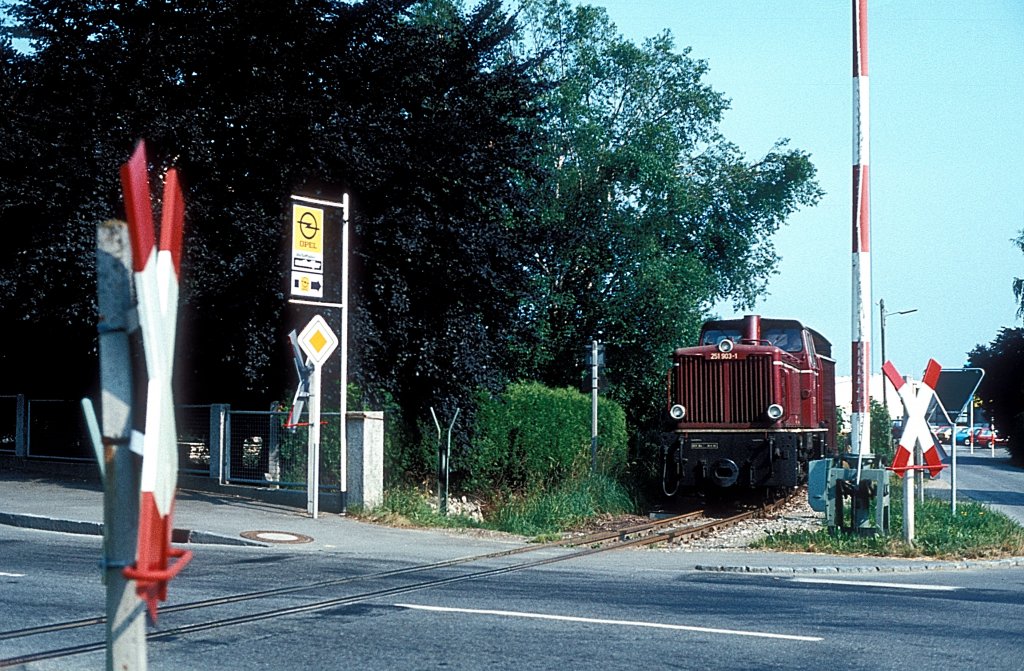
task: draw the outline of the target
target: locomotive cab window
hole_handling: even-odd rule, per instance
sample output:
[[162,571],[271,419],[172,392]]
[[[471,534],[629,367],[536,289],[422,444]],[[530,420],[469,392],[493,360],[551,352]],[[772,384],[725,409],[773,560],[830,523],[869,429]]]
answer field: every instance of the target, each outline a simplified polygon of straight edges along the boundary
[[803,342],[801,330],[793,328],[766,328],[763,333],[763,338],[772,345],[787,352],[796,353],[803,351]]
[[701,340],[701,345],[717,345],[722,341],[726,339],[730,340],[734,342],[739,342],[742,336],[739,329],[709,329],[703,332]]

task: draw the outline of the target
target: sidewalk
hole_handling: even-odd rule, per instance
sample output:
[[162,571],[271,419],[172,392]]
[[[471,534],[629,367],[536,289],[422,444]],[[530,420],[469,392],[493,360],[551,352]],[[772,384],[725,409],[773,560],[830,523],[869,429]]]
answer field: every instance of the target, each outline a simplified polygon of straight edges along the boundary
[[[511,549],[527,543],[526,539],[492,532],[409,529],[388,527],[363,522],[333,513],[322,513],[315,521],[302,509],[259,501],[245,496],[246,488],[239,488],[238,495],[180,489],[176,500],[174,543],[235,545],[241,552],[327,552],[362,558],[423,564]],[[69,533],[102,535],[103,493],[98,481],[64,478],[60,479],[0,470],[0,539],[8,527],[19,527]],[[654,551],[649,560],[667,569],[773,573],[875,573],[999,566],[1024,566],[1024,558],[994,561],[951,562],[740,550]],[[999,504],[1024,517],[1024,496],[1021,488],[1011,491],[997,490],[992,473],[1003,474],[998,481],[1009,487],[1024,486],[1024,471],[1006,466],[998,457],[989,459],[977,452],[973,457],[958,457],[958,489],[962,495],[998,497]],[[608,564],[634,563],[623,551],[608,556]],[[569,550],[554,548],[543,550],[553,554]],[[942,480],[930,483],[941,487]]]
[[[240,488],[237,495],[179,489],[175,504],[173,540],[175,544],[187,543],[244,546],[267,550],[342,552],[369,557],[406,557],[415,562],[431,562],[506,549],[522,544],[518,538],[474,537],[468,533],[394,528],[368,524],[334,513],[322,513],[314,520],[302,509],[259,501],[243,496],[246,488]],[[0,524],[67,533],[102,535],[103,493],[99,482],[77,479],[53,479],[34,474],[0,472]]]

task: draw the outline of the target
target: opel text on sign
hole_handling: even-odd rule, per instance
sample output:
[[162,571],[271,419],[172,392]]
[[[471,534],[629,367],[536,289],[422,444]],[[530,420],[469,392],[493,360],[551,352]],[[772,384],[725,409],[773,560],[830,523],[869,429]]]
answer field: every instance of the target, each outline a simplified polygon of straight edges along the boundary
[[299,296],[321,298],[324,294],[324,235],[323,231],[324,217],[324,210],[293,203],[293,211],[290,294]]

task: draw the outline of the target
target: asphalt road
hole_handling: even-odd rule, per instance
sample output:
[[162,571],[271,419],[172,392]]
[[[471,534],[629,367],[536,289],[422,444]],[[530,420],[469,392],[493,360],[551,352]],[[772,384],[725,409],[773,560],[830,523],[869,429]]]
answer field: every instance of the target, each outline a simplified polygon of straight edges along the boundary
[[[679,569],[679,557],[674,552],[643,550],[612,553],[400,593],[384,594],[309,612],[172,635],[149,642],[149,669],[492,669],[907,669],[1020,669],[1024,626],[1024,570],[995,568],[858,575],[720,573]],[[97,565],[99,538],[10,528],[0,538],[0,661],[33,651],[102,640],[101,626],[36,637],[3,638],[4,631],[102,614],[103,590]],[[208,546],[172,585],[169,606],[257,589],[369,574],[405,565],[401,559],[370,562],[338,552],[269,552],[262,548]],[[156,632],[171,632],[180,627],[382,589],[409,586],[429,578],[460,576],[481,567],[459,566],[418,574],[374,579],[202,610],[162,613]],[[102,669],[104,654],[100,651],[30,664],[27,669]],[[506,565],[512,560],[488,560],[486,567]]]

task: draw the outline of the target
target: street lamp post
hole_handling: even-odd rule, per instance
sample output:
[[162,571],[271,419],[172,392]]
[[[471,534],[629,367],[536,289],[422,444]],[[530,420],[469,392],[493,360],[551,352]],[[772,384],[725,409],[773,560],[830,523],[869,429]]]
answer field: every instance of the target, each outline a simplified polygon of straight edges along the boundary
[[[884,299],[880,299],[879,303],[880,311],[881,364],[884,365],[886,360],[885,347],[885,324],[887,315],[900,315],[912,313],[917,311],[917,309],[913,309],[895,312],[891,312],[887,313],[885,308]],[[887,395],[887,382],[883,378],[883,405],[888,412]]]

